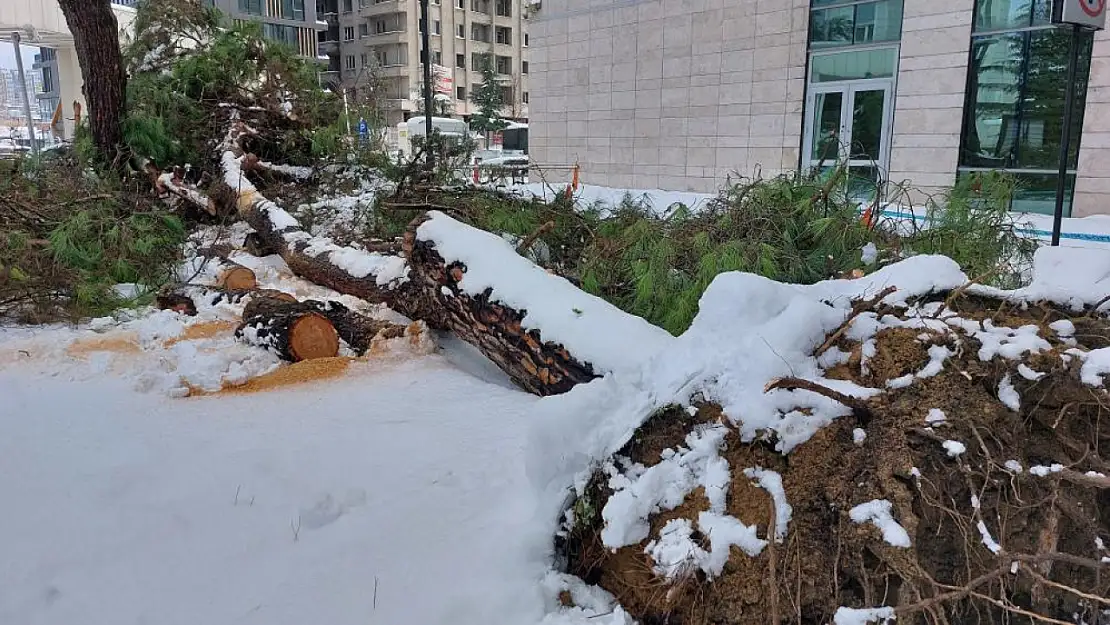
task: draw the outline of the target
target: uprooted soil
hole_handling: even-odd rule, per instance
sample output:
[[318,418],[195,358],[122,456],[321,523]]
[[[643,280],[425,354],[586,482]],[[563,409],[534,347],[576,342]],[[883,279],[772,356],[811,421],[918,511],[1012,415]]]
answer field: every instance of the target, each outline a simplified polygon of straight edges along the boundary
[[[1047,326],[1070,314],[1048,306],[1019,307],[987,299],[962,297],[949,305],[962,317],[1012,327],[1035,324],[1053,350],[1023,357],[1026,366],[1045,375],[1034,382],[1016,373],[1017,360],[979,360],[979,343],[961,331],[945,334],[917,329],[886,329],[878,332],[876,355],[864,364],[860,344],[841,338],[836,346],[851,354],[847,362],[827,371],[827,376],[881,389],[887,380],[922,370],[930,344],[948,344],[956,351],[939,375],[879,394],[784,456],[775,451],[773,440],[742,443],[733,430],[721,452],[731,471],[726,512],[767,536],[775,511],[769,494],[743,477],[743,468],[760,467],[780,472],[793,515],[786,539],[751,558],[735,547],[721,577],[709,581],[700,570],[674,583],[657,576],[644,542],[611,552],[600,542],[601,510],[609,495],[606,476],[599,473],[576,505],[577,524],[558,545],[567,558],[569,572],[609,591],[643,625],[764,625],[768,623],[831,623],[838,607],[895,606],[898,623],[1110,623],[1110,551],[1100,551],[1101,539],[1110,549],[1110,479],[1110,451],[1110,398],[1104,389],[1084,385],[1079,378],[1080,359],[1063,355],[1068,348],[1095,349],[1110,345],[1110,322],[1100,318],[1075,318],[1074,345]],[[728,422],[716,405],[702,404],[694,416],[674,407],[651,418],[620,454],[649,467],[659,462],[661,450],[680,447],[689,430],[707,423]],[[847,513],[853,506],[876,499],[890,500],[894,517],[910,533],[912,549],[885,544],[874,524],[854,524]],[[699,489],[679,507],[651,518],[651,538],[672,518],[695,519],[709,504]],[[1021,398],[1021,410],[1015,413],[999,400],[999,384],[1008,373]],[[945,411],[947,423],[928,427],[924,418],[932,407]],[[953,458],[941,444],[948,439],[964,442],[967,451]],[[978,530],[981,521],[1003,551],[992,553]],[[1030,475],[1031,465],[1064,467],[1045,476]],[[857,427],[867,432],[862,443],[853,439]],[[890,309],[880,314],[906,314]]]

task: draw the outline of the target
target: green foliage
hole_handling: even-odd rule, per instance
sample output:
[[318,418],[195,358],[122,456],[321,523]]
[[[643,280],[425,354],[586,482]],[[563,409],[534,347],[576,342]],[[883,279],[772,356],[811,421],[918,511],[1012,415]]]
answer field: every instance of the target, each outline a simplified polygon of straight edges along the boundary
[[492,55],[487,54],[482,57],[481,73],[482,81],[475,90],[471,93],[470,100],[478,107],[478,111],[471,115],[469,123],[471,129],[484,132],[492,132],[504,129],[508,124],[501,116],[501,111],[505,104],[503,100],[501,89],[501,82],[493,64]]
[[945,255],[956,261],[969,276],[978,278],[981,282],[1004,288],[1013,288],[1020,285],[1032,264],[1032,257],[1037,247],[1037,242],[1021,235],[1009,211],[1015,188],[1014,176],[1001,172],[983,172],[960,177],[952,190],[946,194],[941,204],[931,203],[927,212],[926,227],[908,236],[906,244],[913,252]]

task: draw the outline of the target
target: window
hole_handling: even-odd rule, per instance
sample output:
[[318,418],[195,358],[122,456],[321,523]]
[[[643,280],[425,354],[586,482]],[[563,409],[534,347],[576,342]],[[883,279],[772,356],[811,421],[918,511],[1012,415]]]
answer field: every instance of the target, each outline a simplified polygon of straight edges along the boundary
[[344,27],[344,41],[351,41],[355,39],[355,29],[352,25],[352,27]]
[[359,38],[365,37],[369,35],[369,25],[366,23],[360,23],[359,26]]
[[505,85],[500,87],[501,99],[505,106],[511,106],[514,101],[514,94],[512,86]]
[[529,92],[523,92],[522,95],[522,102],[526,104],[529,102]]
[[363,52],[360,56],[360,58],[361,66],[365,67],[369,64],[368,61],[368,54]]
[[345,58],[345,69],[352,70],[356,68],[355,61],[355,55],[347,55]]
[[490,42],[490,26],[486,24],[471,24],[471,40],[480,41],[488,43]]
[[490,12],[490,0],[471,0],[471,10],[477,12],[489,14]]
[[263,11],[262,0],[238,0],[238,8],[240,12],[252,15],[262,15]]
[[521,73],[524,74],[528,74],[529,72],[529,63],[526,61],[522,61],[521,66]]
[[465,39],[466,35],[465,29],[465,25],[459,23],[456,27],[456,37],[460,39]]
[[529,35],[528,33],[524,33],[524,39],[523,44],[526,48],[529,44]]
[[508,27],[499,27],[501,26],[495,28],[495,37],[496,43],[511,45],[512,43],[512,29]]
[[500,74],[512,75],[512,58],[505,56],[496,56],[496,71]]
[[471,69],[475,71],[482,71],[489,63],[490,59],[488,54],[484,53],[471,53]]
[[[1014,168],[1019,187],[1013,198],[1013,210],[1047,213],[1053,212],[1058,177],[1057,164],[1065,130],[1063,122],[1067,86],[1064,82],[1071,31],[1051,26],[1049,1],[1045,0],[997,0],[990,2],[977,0],[973,29],[958,174],[965,176],[977,171]],[[1089,32],[1079,35],[1079,64],[1074,88],[1076,97],[1071,126],[1065,216],[1070,214],[1071,195],[1074,185],[1091,58],[1092,38]]]
[[281,0],[281,17],[292,20],[303,21],[305,18],[305,0]]
[[496,15],[504,17],[512,17],[512,0],[496,0],[495,11]]
[[[877,2],[870,2],[812,10],[810,17],[810,44],[814,49],[892,41],[898,41],[901,35],[903,0],[881,0]],[[832,3],[816,1],[814,7]]]
[[456,8],[461,10],[465,10],[466,6],[466,0],[456,0]]
[[442,65],[442,51],[432,51],[432,63],[435,65]]
[[287,26],[277,24],[263,23],[262,26],[263,36],[273,41],[281,42],[296,46],[298,45],[297,27]]
[[432,34],[441,35],[441,20],[434,20],[433,25]]
[[456,99],[459,100],[465,101],[467,97],[466,92],[466,88],[462,86],[458,86],[460,87],[456,87]]
[[51,67],[44,67],[41,69],[42,77],[42,93],[49,93],[55,90],[53,75],[53,71]]
[[466,69],[466,59],[465,54],[456,54],[456,67],[462,69]]
[[342,0],[343,13],[349,13],[353,12],[353,0]]

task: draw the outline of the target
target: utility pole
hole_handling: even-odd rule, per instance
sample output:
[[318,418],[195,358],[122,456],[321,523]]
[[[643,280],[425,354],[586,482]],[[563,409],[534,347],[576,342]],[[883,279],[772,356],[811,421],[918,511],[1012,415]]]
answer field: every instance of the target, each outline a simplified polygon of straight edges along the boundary
[[[1081,30],[1079,24],[1071,24],[1069,42],[1067,77],[1065,83],[1065,99],[1062,130],[1062,137],[1058,161],[1058,175],[1053,220],[1051,246],[1059,246],[1060,242],[1066,190],[1067,173],[1070,157],[1073,113],[1075,105],[1076,79],[1078,60],[1078,47]],[[1074,201],[1074,186],[1073,188],[1073,203]]]
[[425,139],[427,158],[427,167],[429,172],[434,171],[435,156],[432,144],[433,125],[432,118],[433,113],[432,82],[430,37],[429,0],[420,0],[420,8],[421,14],[420,25],[422,45],[421,58],[423,65],[423,80],[424,84],[423,95],[425,114],[425,125],[426,135]]
[[30,142],[32,154],[37,155],[39,151],[37,143],[37,139],[31,112],[29,95],[27,90],[25,74],[22,61],[21,46],[21,35],[17,32],[13,32],[11,37],[14,48],[18,75],[19,85],[22,96],[23,108],[28,130],[30,134]]

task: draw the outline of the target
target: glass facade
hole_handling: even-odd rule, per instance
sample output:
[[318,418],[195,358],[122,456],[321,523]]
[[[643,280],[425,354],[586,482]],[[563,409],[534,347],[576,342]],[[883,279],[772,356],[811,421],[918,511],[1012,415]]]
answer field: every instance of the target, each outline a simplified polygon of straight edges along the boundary
[[[983,169],[1004,169],[1013,171],[1021,186],[1014,199],[1014,210],[1051,213],[1054,207],[1059,153],[1062,142],[1068,54],[1072,30],[1051,25],[1051,4],[1049,0],[977,0],[969,62],[967,94],[959,163],[961,174]],[[1079,63],[1077,74],[1069,156],[1068,192],[1065,213],[1070,214],[1070,189],[1074,186],[1090,65],[1092,40],[1090,32],[1079,35]]]

